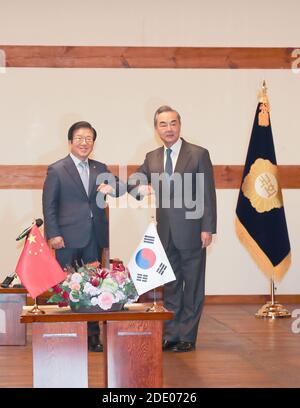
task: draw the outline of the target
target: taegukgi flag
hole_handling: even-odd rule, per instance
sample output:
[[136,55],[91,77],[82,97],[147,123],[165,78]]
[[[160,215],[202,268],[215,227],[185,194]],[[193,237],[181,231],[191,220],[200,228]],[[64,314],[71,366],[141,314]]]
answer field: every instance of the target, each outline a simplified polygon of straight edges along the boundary
[[160,240],[155,224],[151,221],[140,243],[131,258],[128,264],[128,268],[137,291],[140,296],[150,290],[163,285],[171,281],[177,280],[170,264]]

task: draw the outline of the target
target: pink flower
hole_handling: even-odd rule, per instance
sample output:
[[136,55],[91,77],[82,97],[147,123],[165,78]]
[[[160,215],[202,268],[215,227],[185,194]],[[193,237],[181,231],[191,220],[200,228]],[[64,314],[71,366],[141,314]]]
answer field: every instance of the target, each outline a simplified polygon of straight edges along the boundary
[[110,309],[113,303],[114,298],[112,294],[109,292],[104,292],[100,294],[98,298],[98,303],[100,307],[104,310],[106,310]]
[[70,284],[71,291],[72,290],[79,291],[80,289],[80,284],[78,282],[74,282]]
[[126,281],[127,277],[125,273],[124,272],[114,271],[111,274],[111,276],[115,279],[118,284],[118,285],[122,285]]

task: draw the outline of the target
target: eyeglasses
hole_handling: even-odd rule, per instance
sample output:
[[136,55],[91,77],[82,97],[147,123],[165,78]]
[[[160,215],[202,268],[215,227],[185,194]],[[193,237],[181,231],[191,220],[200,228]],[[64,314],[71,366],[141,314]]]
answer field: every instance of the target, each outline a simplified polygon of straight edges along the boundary
[[77,143],[82,143],[84,141],[88,144],[94,143],[92,142],[94,141],[93,137],[88,136],[86,137],[77,136],[73,138],[73,141]]

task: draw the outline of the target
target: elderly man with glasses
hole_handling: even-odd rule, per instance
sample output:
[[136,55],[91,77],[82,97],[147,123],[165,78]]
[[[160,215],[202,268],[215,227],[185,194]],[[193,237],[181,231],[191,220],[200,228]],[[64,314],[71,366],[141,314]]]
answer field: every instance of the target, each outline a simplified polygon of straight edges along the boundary
[[[70,154],[66,157],[49,166],[43,190],[43,208],[46,236],[55,252],[57,260],[63,268],[69,265],[75,266],[101,259],[102,248],[108,247],[108,223],[103,206],[97,205],[97,194],[118,196],[126,191],[126,187],[117,179],[112,176],[104,163],[89,159],[97,136],[96,130],[87,122],[82,121],[73,124],[68,131]],[[98,322],[88,322],[88,340],[89,350],[97,352],[104,350],[99,337],[100,332]],[[107,175],[107,185],[103,181],[99,183],[99,179],[105,180]]]

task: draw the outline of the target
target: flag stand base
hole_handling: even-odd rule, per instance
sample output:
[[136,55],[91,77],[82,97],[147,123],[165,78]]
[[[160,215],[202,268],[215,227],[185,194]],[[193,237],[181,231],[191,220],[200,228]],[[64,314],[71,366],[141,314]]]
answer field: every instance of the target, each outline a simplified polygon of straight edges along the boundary
[[271,284],[271,301],[267,302],[265,305],[261,307],[255,315],[258,318],[269,318],[273,319],[282,318],[287,318],[291,317],[291,313],[275,300],[275,288],[274,279],[273,275],[270,282]]
[[276,301],[274,302],[268,302],[258,310],[258,312],[254,315],[258,318],[269,318],[273,319],[282,318],[287,318],[291,317],[291,313],[280,304]]
[[164,312],[165,310],[165,309],[162,305],[158,304],[157,305],[156,296],[156,291],[154,287],[153,294],[153,302],[152,306],[146,309],[146,312]]
[[161,305],[160,305],[155,302],[154,302],[151,307],[150,307],[145,311],[148,312],[164,312],[165,310],[165,308]]
[[34,305],[32,309],[28,311],[28,313],[37,315],[41,314],[45,314],[45,311],[44,311],[40,309],[39,308],[37,304],[36,300],[35,298],[35,302]]

